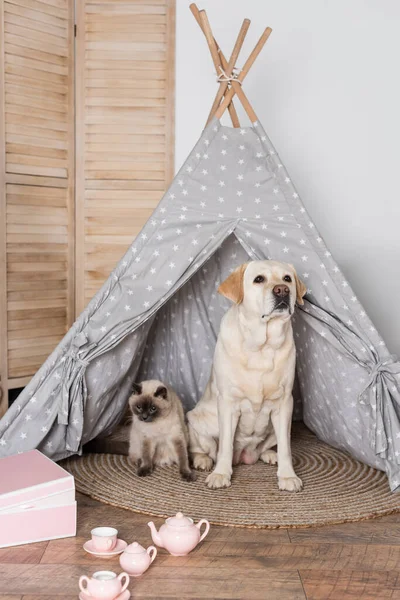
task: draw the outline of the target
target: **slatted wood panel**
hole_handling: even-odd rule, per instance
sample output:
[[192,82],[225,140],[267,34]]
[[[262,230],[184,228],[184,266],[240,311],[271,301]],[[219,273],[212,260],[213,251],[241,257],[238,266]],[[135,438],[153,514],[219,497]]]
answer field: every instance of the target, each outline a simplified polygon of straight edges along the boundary
[[173,0],[81,0],[77,8],[77,171],[76,175],[77,213],[77,274],[76,297],[77,311],[81,311],[107,277],[154,209],[173,175],[173,88],[175,31],[174,16],[175,4]]
[[7,340],[6,347],[1,347],[7,358],[6,375],[9,387],[17,387],[29,380],[68,329],[74,318],[73,268],[74,210],[74,123],[73,0],[4,0],[3,8],[4,46],[2,60],[4,73],[5,171],[6,188],[4,212],[6,240],[6,282],[2,281],[3,297],[6,293],[7,331],[2,330],[2,338]]

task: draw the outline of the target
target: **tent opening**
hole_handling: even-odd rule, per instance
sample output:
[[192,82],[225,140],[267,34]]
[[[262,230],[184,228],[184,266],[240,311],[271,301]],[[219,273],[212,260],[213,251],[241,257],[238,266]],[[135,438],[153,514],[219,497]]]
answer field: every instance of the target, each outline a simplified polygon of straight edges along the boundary
[[[230,301],[218,294],[217,289],[219,285],[236,267],[250,259],[248,254],[234,234],[231,234],[216,251],[183,286],[147,321],[121,344],[120,358],[125,380],[121,380],[113,392],[120,408],[119,419],[117,414],[113,425],[105,431],[100,427],[100,438],[116,430],[118,424],[127,420],[125,410],[132,381],[139,382],[149,379],[159,379],[174,389],[182,400],[186,412],[192,409],[201,398],[210,375],[214,352],[222,318],[231,305]],[[293,417],[296,421],[301,419],[301,400],[300,387],[296,376],[294,391],[295,407]],[[96,362],[93,367],[88,369],[88,383],[93,382],[92,373],[96,371]],[[99,417],[101,417],[104,396],[100,395],[98,401]],[[116,438],[120,441],[127,432],[117,431]],[[103,363],[100,359],[97,364],[97,369]]]

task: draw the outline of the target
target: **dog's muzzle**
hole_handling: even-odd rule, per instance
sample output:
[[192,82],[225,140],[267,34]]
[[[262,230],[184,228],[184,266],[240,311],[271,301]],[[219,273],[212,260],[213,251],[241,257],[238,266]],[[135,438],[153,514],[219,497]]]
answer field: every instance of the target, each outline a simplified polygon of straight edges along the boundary
[[271,314],[276,311],[287,311],[291,314],[290,297],[290,291],[287,285],[277,285],[273,288],[272,292],[274,300],[274,305],[271,313],[262,315],[262,319],[266,318]]

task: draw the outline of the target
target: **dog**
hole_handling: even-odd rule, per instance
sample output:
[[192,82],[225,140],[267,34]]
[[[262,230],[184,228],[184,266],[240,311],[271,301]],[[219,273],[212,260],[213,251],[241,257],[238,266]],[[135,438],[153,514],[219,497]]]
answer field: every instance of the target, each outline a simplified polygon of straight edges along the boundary
[[[301,305],[307,288],[299,279],[292,265],[274,261],[266,260],[248,262],[238,267],[218,288],[218,292],[234,303],[222,319],[210,378],[200,402],[187,415],[189,426],[190,450],[193,466],[199,470],[210,471],[215,463],[214,471],[207,476],[206,483],[212,489],[229,487],[231,483],[232,466],[240,463],[253,464],[260,458],[267,463],[278,464],[278,485],[280,490],[299,491],[302,487],[302,480],[295,474],[292,463],[290,437],[293,406],[292,390],[295,373],[295,349],[291,321],[296,301]],[[276,444],[277,452],[271,450]]]

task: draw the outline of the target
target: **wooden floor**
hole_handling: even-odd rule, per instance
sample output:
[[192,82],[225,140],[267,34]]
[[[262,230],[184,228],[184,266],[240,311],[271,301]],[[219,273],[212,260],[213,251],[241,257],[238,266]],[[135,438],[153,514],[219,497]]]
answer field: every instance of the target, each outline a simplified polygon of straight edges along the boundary
[[[234,528],[212,527],[206,540],[187,557],[175,558],[160,550],[155,561],[145,575],[132,581],[129,587],[134,599],[141,598],[162,600],[167,598],[186,599],[304,600],[376,600],[385,599],[400,600],[400,515],[394,515],[377,520],[310,529],[276,530],[257,530]],[[117,558],[102,560],[90,557],[82,549],[82,544],[88,539],[91,528],[98,525],[113,525],[119,529],[121,538],[131,542],[136,540],[146,547],[152,543],[147,525],[148,517],[103,505],[84,496],[78,496],[78,537],[0,550],[0,600],[72,600],[78,597],[78,579],[81,574],[89,574],[105,568],[121,572]],[[158,526],[163,520],[155,519]]]

